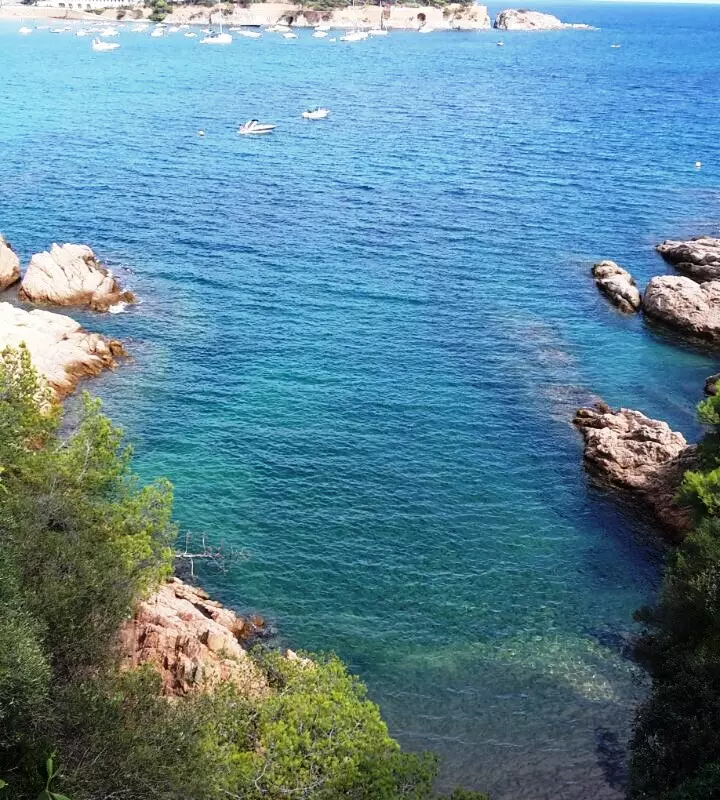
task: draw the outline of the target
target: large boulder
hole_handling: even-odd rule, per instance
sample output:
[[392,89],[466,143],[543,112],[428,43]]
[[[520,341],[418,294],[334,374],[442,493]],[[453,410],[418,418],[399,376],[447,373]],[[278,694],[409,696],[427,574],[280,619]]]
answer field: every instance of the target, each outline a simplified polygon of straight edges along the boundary
[[704,282],[720,279],[720,239],[707,236],[704,236],[682,241],[672,240],[665,240],[655,248],[668,263],[672,264],[676,269],[697,281]]
[[6,347],[17,348],[24,344],[37,371],[60,399],[71,392],[82,378],[98,375],[104,370],[116,367],[116,358],[125,354],[121,342],[114,340],[109,340],[98,334],[86,331],[74,320],[66,316],[42,310],[26,311],[5,302],[0,304],[0,351]]
[[212,600],[200,589],[174,578],[163,585],[150,597],[137,606],[134,616],[122,628],[120,634],[121,666],[127,670],[149,663],[162,677],[162,692],[166,695],[182,695],[195,690],[211,690],[222,681],[232,681],[247,697],[258,698],[267,696],[269,689],[266,679],[241,643],[253,629],[252,623]]
[[716,341],[720,338],[720,281],[713,281],[699,284],[688,278],[680,276],[662,276],[653,278],[648,285],[643,298],[643,308],[647,315],[689,336]]
[[568,29],[572,28],[579,29],[588,29],[592,26],[581,24],[564,23],[558,18],[550,14],[522,9],[507,9],[497,14],[494,23],[494,28],[511,31],[546,31]]
[[610,301],[622,311],[627,312],[637,311],[641,305],[641,295],[631,274],[614,261],[604,260],[594,265],[592,271],[596,286]]
[[0,291],[3,291],[20,279],[20,264],[19,259],[8,242],[0,234]]
[[131,292],[124,291],[111,272],[100,264],[92,249],[85,245],[67,244],[61,245],[53,244],[50,251],[33,255],[22,282],[19,295],[21,299],[36,303],[64,306],[86,306],[97,311],[105,311],[119,303],[133,302],[135,298]]
[[579,408],[573,422],[584,438],[584,462],[586,469],[597,484],[625,491],[630,498],[651,509],[671,540],[677,541],[691,528],[691,520],[688,511],[675,503],[675,497],[685,471],[697,465],[696,447],[688,445],[682,434],[671,430],[667,423],[649,418],[638,411],[624,408],[614,411],[602,403],[593,408]]

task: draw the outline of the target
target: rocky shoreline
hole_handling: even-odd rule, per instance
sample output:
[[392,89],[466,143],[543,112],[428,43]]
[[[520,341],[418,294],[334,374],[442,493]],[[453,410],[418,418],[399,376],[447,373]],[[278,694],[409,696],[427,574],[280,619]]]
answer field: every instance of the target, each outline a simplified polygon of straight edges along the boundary
[[[592,26],[580,23],[567,23],[550,14],[522,9],[504,9],[492,20],[485,5],[449,4],[441,7],[428,5],[404,6],[357,5],[325,10],[307,9],[302,4],[288,3],[252,3],[247,6],[218,4],[211,6],[189,4],[174,6],[164,21],[170,24],[209,24],[221,22],[228,25],[260,27],[285,24],[298,28],[310,28],[322,23],[339,29],[387,27],[396,30],[417,30],[421,27],[438,31],[475,31],[495,29],[506,31],[531,31],[592,30]],[[109,9],[98,15],[93,13],[62,8],[19,6],[0,6],[0,20],[42,20],[53,19],[80,20],[117,19],[117,9]],[[152,9],[142,8],[140,17],[136,18],[129,12],[122,22],[130,24],[150,16]]]
[[[584,465],[593,482],[603,487],[618,490],[650,511],[669,542],[679,543],[693,526],[689,511],[675,501],[684,473],[698,467],[697,446],[688,444],[682,434],[671,430],[667,423],[649,418],[638,411],[624,408],[613,410],[602,402],[593,407],[577,409],[573,422],[584,440]],[[720,345],[720,240],[706,235],[686,240],[666,240],[656,246],[656,251],[683,275],[654,276],[641,294],[631,273],[613,261],[600,261],[593,266],[592,275],[599,291],[622,312],[631,313],[642,311],[648,318],[678,332],[690,340]],[[706,394],[716,394],[720,373],[707,377],[704,388]]]

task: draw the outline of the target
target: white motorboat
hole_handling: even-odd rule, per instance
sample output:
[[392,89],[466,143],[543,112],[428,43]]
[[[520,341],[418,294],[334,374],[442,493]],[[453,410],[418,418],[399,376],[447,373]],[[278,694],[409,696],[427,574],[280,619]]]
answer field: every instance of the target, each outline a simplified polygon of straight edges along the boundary
[[97,38],[92,40],[91,46],[93,51],[102,52],[112,51],[120,47],[119,43],[105,42]]
[[362,31],[352,31],[340,37],[340,42],[356,42],[366,40],[369,36],[368,32]]
[[315,30],[312,35],[313,38],[326,38],[329,34],[325,31],[321,30]]
[[302,117],[306,119],[313,120],[317,120],[326,118],[330,113],[330,109],[321,107],[315,107],[317,108],[310,109],[302,113]]
[[504,42],[503,41],[499,41],[496,43],[498,47],[500,47],[504,46]]
[[197,34],[193,32],[187,32],[183,35],[187,38],[196,38]]
[[283,33],[283,38],[288,39],[297,39],[298,37],[297,33],[291,32],[287,32]]
[[116,28],[108,27],[100,31],[98,35],[104,38],[114,37],[120,35]]
[[222,32],[222,30],[217,33],[211,33],[200,40],[200,44],[211,45],[228,45],[232,44],[233,38],[231,34]]
[[245,135],[256,135],[267,134],[273,131],[277,126],[273,124],[261,123],[257,120],[249,120],[238,129],[238,134]]
[[429,26],[425,25],[423,25],[423,26],[419,28],[418,32],[424,34],[432,33],[435,29]]
[[254,39],[261,38],[262,34],[258,31],[253,31],[242,29],[237,29],[238,35],[246,38],[250,38]]
[[153,38],[157,38],[162,37],[165,35],[165,31],[163,27],[154,28],[150,35]]
[[622,46],[619,44],[611,44],[611,48],[616,49],[620,48]]
[[369,36],[375,37],[380,36],[388,36],[388,30],[383,28],[374,28],[369,31]]
[[32,33],[32,29],[28,27],[22,26],[24,27],[19,28],[18,33],[22,35],[27,35]]
[[176,33],[179,31],[179,27],[177,26],[173,26],[168,29],[168,33]]
[[320,24],[316,26],[315,25],[315,30],[321,32],[327,32],[331,30],[331,26],[327,24]]

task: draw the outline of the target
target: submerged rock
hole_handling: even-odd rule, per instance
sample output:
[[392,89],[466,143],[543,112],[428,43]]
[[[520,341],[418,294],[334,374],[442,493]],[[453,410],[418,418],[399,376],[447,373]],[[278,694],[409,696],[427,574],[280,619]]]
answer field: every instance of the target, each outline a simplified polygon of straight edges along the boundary
[[10,245],[0,233],[0,291],[3,291],[20,279],[20,264],[19,259]]
[[494,23],[495,28],[509,31],[516,30],[546,30],[544,31],[567,29],[591,29],[591,26],[583,24],[564,23],[558,18],[550,14],[521,9],[507,9],[497,14]]
[[657,245],[656,249],[668,263],[672,264],[676,269],[697,281],[702,282],[720,279],[720,239],[706,236],[702,236],[693,239],[681,241],[667,240]]
[[641,305],[641,295],[631,274],[614,261],[604,260],[594,265],[592,271],[596,286],[610,301],[622,311],[630,313],[638,310]]
[[107,311],[110,307],[120,303],[134,302],[135,298],[131,292],[123,291],[118,282],[109,270],[101,266],[92,249],[85,245],[67,244],[61,245],[53,244],[50,251],[33,255],[22,282],[19,295],[21,299],[36,303],[44,303],[63,306],[87,306],[96,311]]
[[116,358],[125,354],[122,344],[115,340],[109,340],[98,334],[88,332],[70,317],[42,310],[34,310],[29,312],[5,302],[0,304],[0,350],[9,347],[18,348],[22,343],[26,346],[34,367],[60,398],[71,392],[82,378],[97,375],[106,369],[116,367]]
[[598,484],[623,490],[653,512],[671,540],[679,540],[692,527],[688,510],[677,505],[674,500],[685,471],[696,467],[696,446],[688,445],[683,435],[670,429],[667,423],[649,418],[639,411],[628,409],[613,410],[601,403],[594,408],[579,408],[573,422],[584,438],[584,463],[587,471]]
[[720,339],[720,281],[712,281],[700,284],[688,278],[680,276],[662,276],[651,279],[643,298],[643,308],[647,315],[673,328],[693,337],[714,340]]
[[150,598],[138,604],[133,618],[124,625],[120,634],[121,666],[126,670],[148,663],[162,676],[162,692],[166,695],[182,695],[195,690],[212,690],[219,682],[230,681],[249,697],[258,698],[268,696],[269,687],[266,679],[241,643],[252,629],[252,623],[212,600],[204,591],[174,578],[161,586]]

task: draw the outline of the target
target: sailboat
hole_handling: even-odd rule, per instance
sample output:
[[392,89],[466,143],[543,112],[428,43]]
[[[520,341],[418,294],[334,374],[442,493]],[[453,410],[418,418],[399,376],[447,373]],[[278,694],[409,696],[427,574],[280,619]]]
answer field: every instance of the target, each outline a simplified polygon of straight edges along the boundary
[[340,37],[340,42],[355,42],[367,39],[369,35],[367,31],[359,31],[357,23],[357,18],[354,13],[355,7],[355,0],[352,0],[353,15],[355,24],[352,30]]
[[227,45],[232,44],[233,38],[231,34],[223,32],[221,21],[218,33],[212,33],[200,40],[200,44]]

